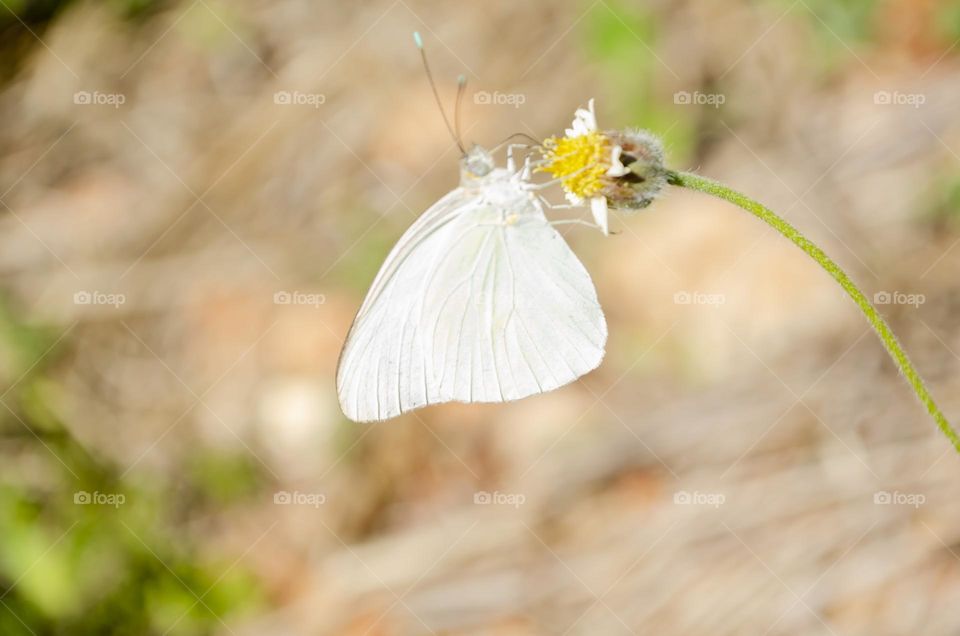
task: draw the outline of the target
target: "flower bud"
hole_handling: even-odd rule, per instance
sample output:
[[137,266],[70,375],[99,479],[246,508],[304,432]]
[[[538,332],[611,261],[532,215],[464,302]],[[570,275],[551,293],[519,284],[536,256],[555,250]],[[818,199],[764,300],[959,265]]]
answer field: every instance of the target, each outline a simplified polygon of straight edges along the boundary
[[649,206],[661,192],[666,184],[666,171],[663,164],[664,160],[663,146],[659,139],[647,131],[636,129],[605,131],[605,135],[609,140],[614,149],[614,160],[620,164],[609,172],[618,176],[607,176],[601,195],[607,198],[610,208],[625,210],[638,210]]

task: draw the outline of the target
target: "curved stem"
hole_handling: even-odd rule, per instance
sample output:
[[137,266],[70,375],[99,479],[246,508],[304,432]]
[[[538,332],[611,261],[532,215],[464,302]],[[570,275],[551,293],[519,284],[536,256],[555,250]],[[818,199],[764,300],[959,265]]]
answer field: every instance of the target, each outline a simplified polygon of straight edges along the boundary
[[706,193],[727,201],[736,205],[762,220],[796,245],[812,258],[839,283],[861,310],[919,399],[942,432],[960,454],[960,437],[945,418],[933,399],[920,376],[889,326],[863,293],[842,269],[819,248],[785,220],[769,209],[748,197],[717,182],[691,173],[668,171],[667,176],[669,184]]

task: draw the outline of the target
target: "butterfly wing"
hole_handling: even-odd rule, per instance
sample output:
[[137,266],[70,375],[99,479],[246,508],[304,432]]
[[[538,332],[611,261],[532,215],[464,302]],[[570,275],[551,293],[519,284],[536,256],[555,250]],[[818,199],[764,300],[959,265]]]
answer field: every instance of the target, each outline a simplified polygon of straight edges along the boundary
[[382,266],[353,324],[342,353],[337,378],[339,400],[344,413],[354,421],[383,420],[425,405],[451,401],[494,402],[512,400],[561,387],[600,365],[608,330],[589,275],[557,231],[549,225],[538,202],[529,202],[523,213],[504,223],[500,211],[474,191],[458,188],[436,203],[403,235]]

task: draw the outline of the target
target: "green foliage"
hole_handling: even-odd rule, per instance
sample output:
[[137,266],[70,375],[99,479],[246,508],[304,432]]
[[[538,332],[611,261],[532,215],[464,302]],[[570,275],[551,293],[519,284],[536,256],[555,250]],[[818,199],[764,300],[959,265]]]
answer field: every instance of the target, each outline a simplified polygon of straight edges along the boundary
[[188,470],[191,483],[195,484],[197,491],[208,503],[221,506],[230,504],[255,494],[263,481],[259,463],[248,455],[201,454],[193,458]]
[[178,26],[179,32],[185,35],[190,41],[199,46],[211,49],[216,49],[227,43],[234,43],[234,33],[238,33],[241,37],[245,36],[245,29],[231,8],[229,4],[212,0],[201,4],[196,4],[189,8]]
[[872,44],[876,22],[876,16],[879,0],[804,0],[804,3],[796,4],[789,0],[777,0],[776,4],[789,8],[792,18],[805,20],[811,29],[817,41],[810,43],[808,50],[815,57],[821,72],[829,72],[841,64],[857,63],[851,53],[859,55],[858,51]]
[[925,212],[925,217],[934,224],[940,226],[951,226],[955,228],[960,225],[960,175],[952,170],[932,180],[929,190],[924,197],[925,202],[921,205]]
[[[831,46],[842,46],[841,40],[847,43],[866,41],[873,35],[872,31],[874,26],[876,10],[879,5],[878,0],[804,0],[804,4],[798,5],[797,9],[802,13],[808,13],[810,19],[820,31],[835,43]],[[778,0],[786,6],[795,4],[787,0]]]
[[960,3],[956,2],[945,2],[940,6],[937,18],[936,23],[945,40],[950,43],[954,42],[960,38]]
[[677,110],[668,96],[657,88],[665,83],[661,79],[665,76],[672,78],[670,71],[656,55],[658,25],[655,17],[632,6],[628,8],[619,2],[609,2],[597,6],[588,13],[583,31],[587,57],[596,62],[604,93],[600,99],[602,112],[614,115],[609,121],[612,128],[620,127],[618,122],[638,122],[662,138],[673,162],[682,162],[693,147],[695,123],[691,109]]
[[121,476],[115,467],[98,460],[69,435],[49,404],[57,401],[56,363],[69,349],[70,335],[58,340],[59,334],[16,321],[8,307],[0,303],[0,368],[4,385],[0,421],[4,457],[0,463],[0,634],[7,635],[200,635],[222,630],[221,621],[258,607],[261,595],[255,579],[238,564],[201,558],[203,538],[190,539],[176,524],[192,512],[184,506],[219,506],[252,491],[260,478],[247,459],[212,457],[199,450],[177,492],[155,479],[141,482]]
[[[370,285],[389,251],[396,240],[397,231],[410,222],[413,217],[402,204],[397,204],[390,212],[383,222],[376,224],[371,230],[368,226],[371,216],[367,212],[352,214],[344,214],[343,219],[344,226],[343,233],[347,236],[364,236],[363,240],[346,252],[336,266],[339,280],[347,287],[362,294]],[[382,214],[382,211],[375,211],[374,215]],[[398,226],[391,227],[393,220]],[[414,204],[413,210],[420,209]],[[320,271],[318,276],[324,272]]]
[[[31,25],[38,25],[47,22],[72,4],[74,0],[5,0],[0,7],[0,26],[8,21],[19,22],[16,17]],[[163,0],[108,0],[107,4],[119,15],[126,18],[134,18],[159,8],[167,3]]]

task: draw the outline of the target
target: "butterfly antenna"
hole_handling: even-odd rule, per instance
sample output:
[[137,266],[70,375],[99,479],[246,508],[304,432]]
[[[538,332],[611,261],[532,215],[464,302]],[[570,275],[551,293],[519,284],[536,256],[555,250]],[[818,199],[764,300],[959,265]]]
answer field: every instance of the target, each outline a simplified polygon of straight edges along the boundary
[[458,87],[455,104],[454,115],[454,125],[456,137],[461,150],[463,147],[463,143],[461,123],[462,103],[465,92],[467,81],[466,75],[461,74],[458,78]]
[[501,143],[501,145],[515,138],[519,137],[523,137],[533,142],[535,146],[542,146],[543,142],[528,134],[523,132],[517,132],[510,135],[504,139]]
[[436,102],[444,122],[449,132],[453,138],[462,154],[466,154],[464,147],[457,134],[451,124],[443,108],[441,100],[429,66],[422,40],[419,32],[414,32],[413,36],[415,44],[420,52],[424,68],[426,74]]

